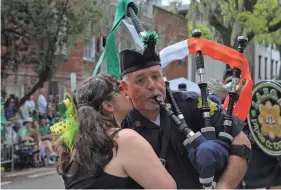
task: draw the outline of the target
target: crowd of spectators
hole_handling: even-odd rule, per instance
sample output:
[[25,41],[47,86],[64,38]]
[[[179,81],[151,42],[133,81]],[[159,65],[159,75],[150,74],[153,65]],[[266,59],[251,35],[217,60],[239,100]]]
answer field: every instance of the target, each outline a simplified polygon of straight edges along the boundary
[[47,97],[46,89],[42,88],[40,92],[36,99],[35,99],[33,95],[22,105],[19,104],[19,98],[12,94],[7,96],[5,92],[1,90],[1,145],[6,144],[13,144],[20,143],[24,145],[29,147],[34,151],[33,158],[33,166],[38,167],[43,166],[47,164],[55,164],[56,159],[56,155],[54,151],[52,146],[54,139],[50,132],[50,126],[61,120],[57,112],[57,100],[51,96]]

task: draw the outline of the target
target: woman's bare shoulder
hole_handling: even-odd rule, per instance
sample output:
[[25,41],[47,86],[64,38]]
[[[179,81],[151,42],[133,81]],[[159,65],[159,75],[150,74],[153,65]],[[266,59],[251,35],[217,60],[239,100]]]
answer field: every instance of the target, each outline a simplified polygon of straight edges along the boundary
[[116,136],[116,140],[119,141],[130,140],[134,140],[136,138],[143,139],[143,137],[138,133],[136,131],[132,129],[123,129],[121,130],[120,130]]
[[148,142],[138,133],[135,131],[131,129],[121,129],[116,136],[116,142],[117,142],[119,146],[127,147],[131,146],[136,147],[146,145],[146,146],[150,146]]

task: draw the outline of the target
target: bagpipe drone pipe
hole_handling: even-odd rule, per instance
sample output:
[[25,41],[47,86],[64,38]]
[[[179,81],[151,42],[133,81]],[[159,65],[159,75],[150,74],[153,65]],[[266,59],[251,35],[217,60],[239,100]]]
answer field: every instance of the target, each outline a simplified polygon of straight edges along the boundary
[[[233,139],[231,135],[232,117],[233,110],[239,118],[243,120],[245,119],[243,113],[234,109],[235,102],[238,98],[236,91],[236,85],[239,83],[240,73],[242,73],[242,77],[246,77],[247,81],[245,86],[246,92],[250,87],[250,93],[252,82],[248,70],[248,66],[247,61],[242,54],[245,45],[247,41],[247,37],[239,37],[238,40],[239,44],[238,51],[232,49],[217,43],[200,38],[202,34],[200,30],[195,30],[193,33],[193,38],[179,43],[186,43],[185,46],[190,46],[187,51],[185,50],[180,52],[196,53],[196,61],[198,72],[200,76],[200,82],[199,87],[201,91],[202,103],[202,110],[205,126],[201,131],[195,132],[188,126],[183,115],[177,105],[172,93],[169,88],[169,82],[166,80],[167,99],[171,102],[172,109],[168,108],[162,97],[155,97],[155,101],[163,108],[164,108],[173,121],[175,122],[179,131],[185,135],[186,139],[183,143],[187,150],[191,162],[199,174],[199,180],[204,188],[212,188],[212,186],[215,174],[222,172],[227,164],[231,148],[231,144]],[[216,54],[214,57],[230,65],[234,70],[232,91],[228,94],[230,98],[225,101],[230,103],[227,106],[227,112],[224,119],[224,130],[216,138],[216,132],[211,122],[207,97],[207,84],[203,81],[204,69],[204,61],[203,54],[208,55],[208,52],[214,52],[213,45],[215,44],[214,48],[227,48],[227,54],[216,57]],[[131,19],[134,26],[138,34],[142,37],[144,37],[146,33],[141,24],[139,19],[132,8],[129,3],[128,10],[128,15]],[[162,57],[165,59],[164,64],[168,61],[171,62],[175,57],[169,45],[168,49],[164,48],[160,53],[161,64],[162,66],[163,61]],[[243,102],[246,110],[251,101],[247,102],[248,103]],[[237,107],[241,106],[241,101],[240,104],[236,104]],[[163,56],[163,50],[165,56],[161,57],[161,52]],[[218,51],[218,54],[222,54],[222,51]],[[233,61],[232,56],[236,57]],[[244,97],[246,94],[240,94]]]

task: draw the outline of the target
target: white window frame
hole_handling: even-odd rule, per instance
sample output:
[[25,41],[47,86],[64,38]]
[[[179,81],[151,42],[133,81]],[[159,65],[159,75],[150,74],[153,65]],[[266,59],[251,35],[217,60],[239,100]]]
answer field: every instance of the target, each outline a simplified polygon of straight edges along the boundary
[[88,42],[84,45],[84,49],[83,60],[88,61],[93,61],[95,60],[96,46],[96,42],[95,37],[92,37],[92,38],[88,40]]

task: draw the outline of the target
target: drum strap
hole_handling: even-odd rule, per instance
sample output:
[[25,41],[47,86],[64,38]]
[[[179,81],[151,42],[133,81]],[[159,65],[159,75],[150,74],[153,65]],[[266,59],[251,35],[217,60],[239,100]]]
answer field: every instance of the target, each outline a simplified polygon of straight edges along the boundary
[[232,145],[231,148],[231,155],[235,155],[241,157],[247,161],[247,164],[249,164],[252,158],[252,152],[250,148],[249,148],[245,145]]

